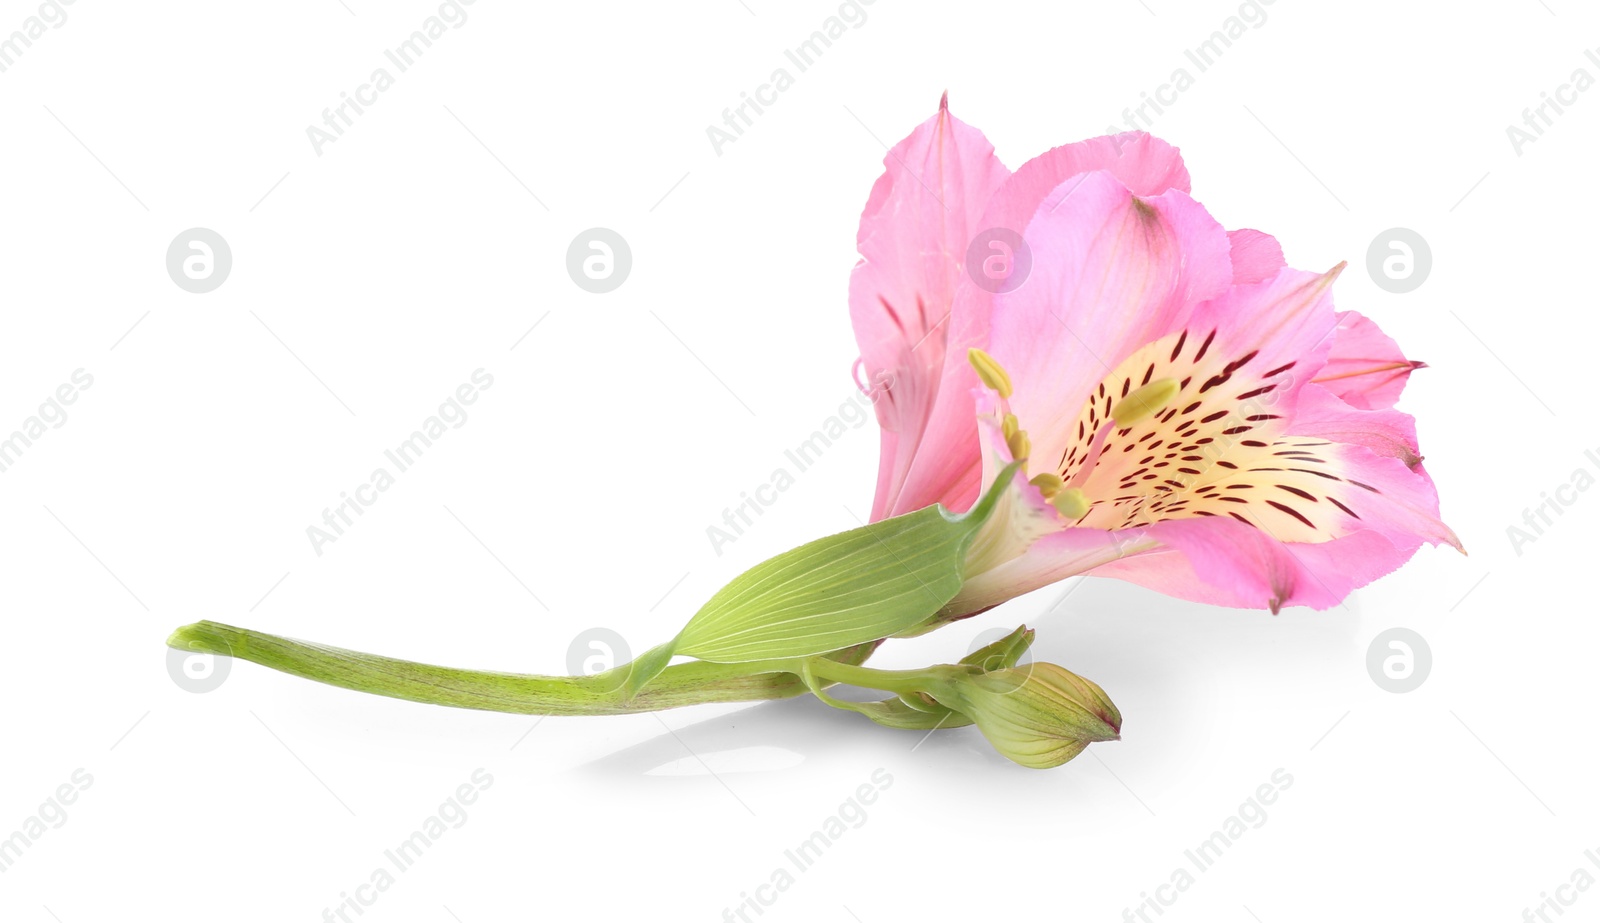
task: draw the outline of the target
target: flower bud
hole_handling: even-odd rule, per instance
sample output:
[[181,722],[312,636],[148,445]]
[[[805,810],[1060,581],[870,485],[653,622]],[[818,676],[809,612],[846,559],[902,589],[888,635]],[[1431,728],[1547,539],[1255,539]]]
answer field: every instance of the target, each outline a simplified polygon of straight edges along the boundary
[[1026,667],[963,676],[952,684],[946,704],[969,716],[988,740],[1003,755],[1022,766],[1041,769],[1059,766],[1076,756],[1092,742],[1118,740],[1122,716],[1099,686],[1054,664],[1040,662]]

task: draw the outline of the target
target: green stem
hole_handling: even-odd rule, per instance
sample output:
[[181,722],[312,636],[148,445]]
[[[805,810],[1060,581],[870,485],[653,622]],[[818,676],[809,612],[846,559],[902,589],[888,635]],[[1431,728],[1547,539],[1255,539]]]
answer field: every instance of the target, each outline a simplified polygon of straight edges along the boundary
[[951,674],[973,671],[970,667],[951,665],[939,665],[916,670],[884,670],[814,657],[805,665],[814,677],[834,683],[843,683],[891,692],[900,695],[913,695],[943,684]]
[[[166,643],[174,648],[240,658],[296,676],[363,692],[424,703],[521,714],[592,715],[640,713],[705,703],[754,701],[794,697],[810,691],[798,674],[782,669],[794,663],[720,664],[697,661],[668,667],[630,698],[625,688],[630,664],[590,676],[550,676],[470,670],[437,666],[341,649],[203,620],[176,630]],[[868,657],[877,644],[865,644],[833,656],[858,663]],[[835,667],[847,664],[825,661]]]

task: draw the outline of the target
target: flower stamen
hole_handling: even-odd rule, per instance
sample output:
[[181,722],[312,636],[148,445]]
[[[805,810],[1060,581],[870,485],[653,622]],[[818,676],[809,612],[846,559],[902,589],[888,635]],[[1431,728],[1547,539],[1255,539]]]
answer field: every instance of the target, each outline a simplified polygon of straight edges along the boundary
[[994,358],[982,350],[974,347],[968,349],[968,360],[984,385],[995,391],[1003,399],[1009,398],[1013,392],[1012,384],[1007,373]]
[[1128,427],[1152,416],[1159,411],[1177,395],[1181,389],[1179,382],[1171,378],[1164,378],[1135,389],[1111,408],[1110,415],[1113,422],[1119,427]]
[[1048,472],[1037,475],[1030,479],[1030,484],[1037,488],[1046,499],[1052,498],[1063,489],[1063,480],[1057,475]]
[[1073,521],[1077,521],[1087,515],[1092,505],[1084,491],[1077,488],[1065,488],[1050,498],[1051,504],[1066,518]]

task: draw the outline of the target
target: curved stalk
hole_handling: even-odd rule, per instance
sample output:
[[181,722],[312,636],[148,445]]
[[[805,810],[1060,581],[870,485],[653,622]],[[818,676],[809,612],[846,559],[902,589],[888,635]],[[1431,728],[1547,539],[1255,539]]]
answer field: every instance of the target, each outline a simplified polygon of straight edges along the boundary
[[[696,661],[668,667],[630,698],[625,687],[631,664],[589,676],[551,676],[458,669],[357,652],[203,620],[179,629],[168,640],[169,647],[243,659],[296,676],[357,691],[430,704],[522,714],[593,715],[638,713],[706,703],[754,701],[794,697],[810,691],[790,662],[719,664]],[[876,643],[855,646],[834,656],[859,664],[876,648]]]

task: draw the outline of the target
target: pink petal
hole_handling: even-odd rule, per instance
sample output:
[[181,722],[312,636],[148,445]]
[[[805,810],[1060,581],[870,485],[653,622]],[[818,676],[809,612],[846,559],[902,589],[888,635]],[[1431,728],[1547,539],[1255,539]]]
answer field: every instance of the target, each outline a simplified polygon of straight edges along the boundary
[[1297,434],[1362,446],[1379,455],[1396,458],[1413,468],[1421,462],[1414,420],[1410,415],[1394,410],[1361,410],[1346,403],[1321,384],[1312,382],[1302,389],[1295,403],[1292,429]]
[[[884,159],[885,172],[874,185],[861,220],[857,245],[863,258],[853,272],[850,285],[851,315],[861,353],[862,387],[874,396],[881,428],[880,471],[872,519],[881,519],[895,504],[906,474],[916,453],[964,453],[976,459],[976,447],[953,441],[930,442],[924,438],[944,362],[948,316],[969,242],[980,228],[975,223],[993,192],[1009,174],[982,133],[951,116],[941,100],[940,111],[893,148]],[[925,496],[907,497],[906,508],[919,508],[933,501]]]
[[[988,344],[994,295],[964,279],[957,291],[950,323],[950,347],[923,442],[944,449],[918,453],[898,495],[883,511],[883,515],[898,515],[938,501],[953,509],[965,509],[977,498],[981,468],[975,447],[977,437],[969,394],[976,382],[965,360],[965,348]],[[1190,179],[1176,148],[1146,134],[1137,132],[1103,137],[1059,147],[1029,161],[999,187],[975,229],[1006,228],[1023,233],[1048,196],[1052,206],[1073,195],[1077,182],[1097,171],[1106,171],[1136,195],[1157,196],[1171,189],[1187,192]],[[1035,283],[1029,279],[1021,288],[1026,289]]]
[[1453,531],[1440,520],[1439,500],[1435,486],[1422,465],[1409,466],[1400,459],[1380,455],[1360,445],[1333,444],[1330,467],[1359,489],[1343,492],[1344,501],[1359,518],[1361,529],[1379,532],[1398,544],[1415,537],[1436,545],[1447,544],[1464,553],[1465,549]]
[[1286,265],[1281,248],[1275,238],[1262,232],[1250,229],[1242,229],[1229,232],[1234,282],[1240,284],[1262,281],[1273,276]]
[[1016,597],[1075,575],[1101,572],[1097,570],[1130,554],[1135,554],[1151,546],[1138,530],[1116,532],[1087,528],[1068,528],[1041,536],[1020,555],[969,577],[958,594],[947,606],[947,612],[965,615],[977,613]]
[[1398,545],[1376,532],[1358,532],[1324,543],[1283,543],[1250,526],[1228,519],[1167,520],[1146,530],[1148,537],[1161,541],[1164,550],[1115,561],[1090,572],[1095,575],[1125,579],[1169,595],[1202,603],[1242,608],[1265,608],[1275,612],[1283,606],[1301,605],[1323,610],[1341,602],[1350,592],[1398,568],[1415,553],[1421,542],[1415,538]]
[[1055,148],[1027,162],[1005,183],[984,215],[984,227],[1004,227],[1022,233],[1045,201],[1060,190],[1071,191],[1067,180],[1095,171],[1107,171],[1134,195],[1154,197],[1174,188],[1188,194],[1191,181],[1177,148],[1143,132],[1130,132],[1112,136],[1103,136]]
[[1242,368],[1259,366],[1268,369],[1291,363],[1303,373],[1296,378],[1303,383],[1311,377],[1304,373],[1321,367],[1338,320],[1332,305],[1332,285],[1345,268],[1342,264],[1325,273],[1282,268],[1263,281],[1236,284],[1223,295],[1196,308],[1187,326],[1196,337],[1209,330],[1217,330],[1217,347],[1224,352],[1255,351],[1256,357]]
[[1424,367],[1423,363],[1406,359],[1393,339],[1384,334],[1376,323],[1355,311],[1341,313],[1339,326],[1326,364],[1315,380],[1352,406],[1364,409],[1389,409],[1397,401],[1412,370]]
[[1138,198],[1110,174],[1099,171],[1075,181],[1073,192],[1055,206],[1042,206],[1025,237],[1034,253],[1034,274],[1020,289],[994,297],[989,352],[1009,371],[1015,390],[1011,405],[1034,440],[1035,456],[1051,464],[1075,435],[1078,412],[1102,378],[1138,349],[1184,327],[1200,303],[1226,292],[1232,275],[1225,231],[1189,196],[1174,189],[1151,199]]

